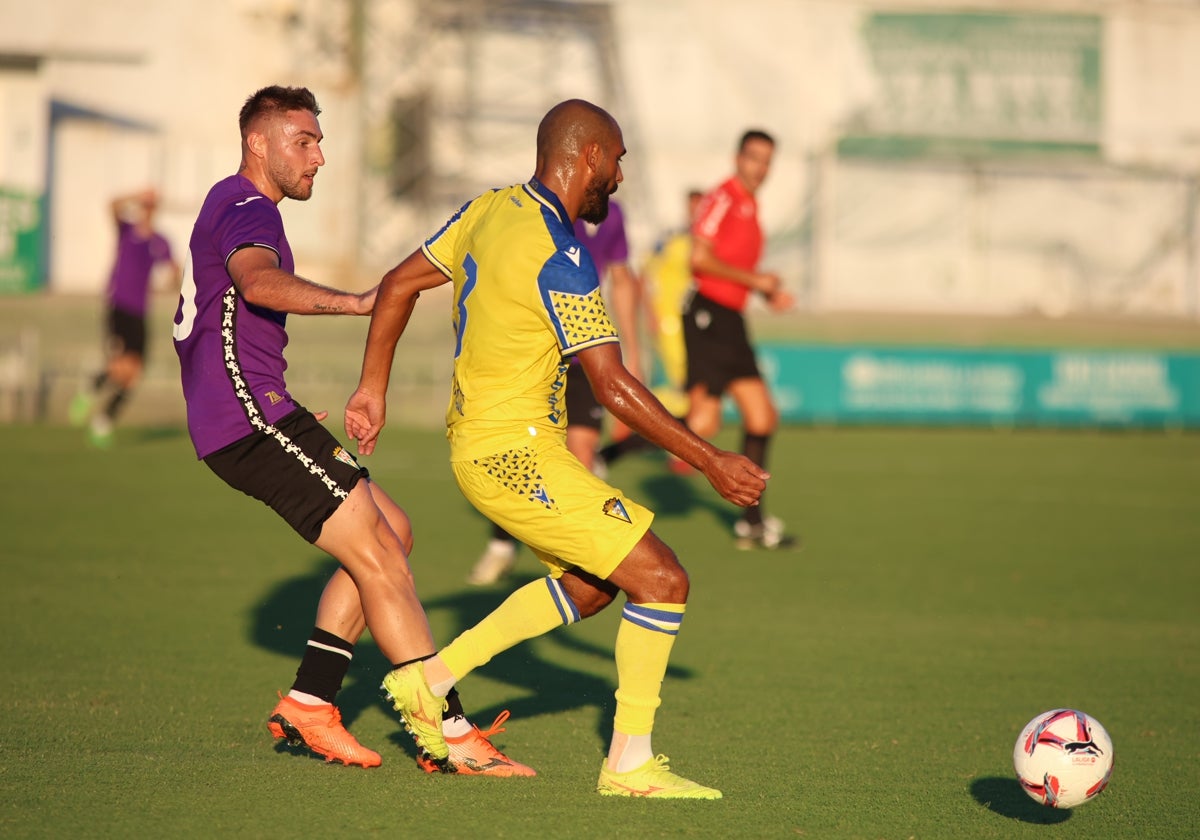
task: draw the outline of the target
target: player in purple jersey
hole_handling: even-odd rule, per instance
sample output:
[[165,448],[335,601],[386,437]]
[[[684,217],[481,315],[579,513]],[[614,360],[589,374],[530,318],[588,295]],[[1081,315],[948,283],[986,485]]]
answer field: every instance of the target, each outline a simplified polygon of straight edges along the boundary
[[[153,225],[159,197],[152,188],[112,200],[111,210],[117,229],[116,255],[106,292],[106,365],[93,379],[89,390],[78,393],[69,405],[69,417],[73,425],[89,424],[89,438],[94,445],[105,449],[111,445],[116,418],[143,373],[146,348],[146,313],[155,269],[167,265],[173,278],[178,278],[179,270],[168,241]],[[95,404],[103,401],[97,412]]]
[[[207,194],[190,239],[190,272],[185,276],[172,333],[180,362],[189,431],[197,456],[230,486],[269,505],[305,539],[333,556],[341,565],[328,582],[317,607],[316,622],[292,687],[271,713],[267,726],[273,735],[335,761],[369,767],[382,763],[379,754],[361,745],[344,727],[334,701],[349,667],[355,643],[368,626],[381,651],[394,667],[384,681],[418,747],[418,761],[424,769],[506,776],[535,774],[497,751],[482,732],[468,723],[456,698],[436,699],[422,691],[422,662],[436,650],[407,559],[413,543],[409,517],[320,423],[326,413],[313,414],[295,401],[284,382],[287,314],[371,314],[377,289],[356,293],[336,290],[297,276],[277,204],[284,198],[307,201],[323,159],[318,103],[308,89],[270,86],[247,98],[240,114],[242,161],[238,172],[217,183]],[[448,739],[470,748],[451,755]],[[440,722],[443,708],[458,730]]]

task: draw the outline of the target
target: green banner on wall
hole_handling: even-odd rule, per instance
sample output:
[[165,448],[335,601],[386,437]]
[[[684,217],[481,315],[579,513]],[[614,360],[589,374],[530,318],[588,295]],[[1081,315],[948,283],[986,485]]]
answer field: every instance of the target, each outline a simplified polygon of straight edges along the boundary
[[1048,155],[1053,154],[1092,155],[1099,153],[1102,128],[1102,20],[1094,15],[1015,13],[877,13],[868,18],[861,34],[874,71],[876,92],[873,101],[839,143],[839,154],[891,157]]
[[784,419],[796,422],[850,424],[951,425],[1200,428],[1200,353],[1099,350],[990,350],[861,346],[829,346],[764,343],[759,349],[760,365]]
[[0,187],[0,294],[22,293],[39,289],[42,284],[42,246],[43,210],[42,197],[36,194]]

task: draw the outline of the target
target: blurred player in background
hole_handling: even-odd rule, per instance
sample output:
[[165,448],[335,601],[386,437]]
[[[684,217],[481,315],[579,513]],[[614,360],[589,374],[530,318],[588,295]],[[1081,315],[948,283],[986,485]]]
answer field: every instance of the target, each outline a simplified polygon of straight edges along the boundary
[[76,426],[89,425],[89,440],[98,447],[107,448],[112,445],[115,423],[131,392],[140,379],[144,369],[147,341],[146,314],[157,269],[168,268],[173,283],[178,283],[179,267],[173,256],[169,241],[153,226],[158,203],[156,190],[148,189],[114,199],[110,206],[117,232],[116,254],[106,291],[105,366],[92,380],[90,389],[76,394],[69,407],[69,420]]
[[682,312],[692,284],[691,259],[691,227],[704,194],[699,190],[690,190],[687,194],[687,225],[669,235],[657,246],[643,268],[643,278],[653,319],[656,355],[665,381],[660,397],[666,407],[679,417],[685,416],[689,405],[686,392],[686,348],[683,335]]
[[[681,419],[686,417],[689,405],[686,389],[686,349],[683,336],[682,309],[692,285],[691,256],[691,227],[704,192],[692,190],[687,193],[687,224],[660,241],[643,267],[641,280],[654,337],[656,357],[660,365],[664,383],[651,389],[673,416]],[[652,447],[641,435],[631,434],[619,439],[615,439],[600,450],[600,458],[609,466],[627,454]],[[691,470],[684,462],[671,458],[669,462],[674,470]]]
[[[729,393],[738,408],[743,424],[742,454],[765,469],[770,440],[778,425],[778,413],[769,390],[760,373],[743,314],[752,292],[760,294],[773,312],[790,310],[795,302],[777,274],[759,271],[758,264],[764,246],[755,195],[769,171],[775,146],[773,138],[762,130],[749,130],[740,138],[733,175],[704,197],[693,221],[691,263],[695,287],[684,313],[684,333],[687,360],[688,428],[710,440],[721,428],[722,396]],[[786,534],[781,520],[765,514],[761,505],[747,508],[734,527],[737,547],[778,549],[796,546],[795,538]]]
[[611,796],[716,799],[721,792],[676,775],[652,748],[651,736],[669,656],[684,616],[689,580],[673,551],[649,530],[654,514],[593,474],[567,450],[562,395],[569,357],[576,355],[600,404],[631,428],[699,468],[723,497],[738,505],[755,504],[769,475],[743,456],[717,449],[680,425],[624,365],[617,333],[608,315],[594,262],[572,231],[576,218],[601,223],[622,177],[623,137],[610,114],[583,100],[568,100],[549,110],[538,127],[535,174],[528,183],[490,191],[467,203],[427,242],[384,276],[369,331],[360,382],[346,407],[346,430],[365,455],[373,452],[385,419],[387,387],[396,347],[421,292],[452,281],[456,349],[447,421],[452,471],[463,494],[478,510],[532,548],[550,573],[517,589],[495,610],[424,664],[423,705],[431,708],[464,676],[516,644],[599,612],[624,591],[627,598],[614,646],[618,683],[612,741],[597,782],[598,793]]
[[[616,323],[620,329],[623,354],[630,372],[642,380],[639,314],[642,301],[639,280],[630,269],[628,242],[622,208],[616,201],[610,201],[608,218],[598,224],[579,219],[574,220],[574,233],[591,255],[601,282],[609,279],[607,299],[612,301]],[[571,359],[566,379],[567,447],[585,466],[603,478],[606,464],[597,455],[605,410],[595,397],[586,376],[577,360]],[[488,545],[468,576],[468,582],[474,585],[490,585],[510,573],[516,562],[517,541],[501,527],[493,523]],[[624,429],[626,439],[630,438],[628,430]]]
[[[381,755],[361,745],[344,727],[334,701],[348,670],[356,642],[367,627],[393,669],[384,679],[397,704],[405,700],[405,682],[420,682],[420,661],[435,652],[433,641],[407,559],[413,544],[411,524],[405,513],[320,423],[326,412],[312,413],[292,399],[284,379],[287,314],[370,315],[378,289],[360,293],[341,291],[298,277],[277,204],[284,198],[307,201],[323,159],[318,103],[308,89],[270,86],[248,97],[239,115],[243,157],[239,171],[211,188],[198,215],[190,241],[191,271],[183,285],[173,333],[180,364],[189,431],[198,458],[230,486],[270,506],[306,541],[331,554],[340,564],[320,596],[314,627],[292,687],[271,713],[267,726],[274,736],[308,748],[327,760],[370,767],[381,764]],[[468,723],[455,696],[435,711],[405,710],[401,715],[417,743],[421,768],[503,776],[535,774],[499,753],[479,730]]]

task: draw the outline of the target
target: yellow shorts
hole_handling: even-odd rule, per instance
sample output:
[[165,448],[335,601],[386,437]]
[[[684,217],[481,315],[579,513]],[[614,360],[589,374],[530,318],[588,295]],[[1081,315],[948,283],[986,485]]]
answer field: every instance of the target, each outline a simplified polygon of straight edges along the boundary
[[531,548],[555,578],[575,566],[605,580],[650,528],[654,514],[589,472],[566,447],[562,439],[541,439],[516,449],[473,460],[451,462],[451,467],[461,492],[481,513]]

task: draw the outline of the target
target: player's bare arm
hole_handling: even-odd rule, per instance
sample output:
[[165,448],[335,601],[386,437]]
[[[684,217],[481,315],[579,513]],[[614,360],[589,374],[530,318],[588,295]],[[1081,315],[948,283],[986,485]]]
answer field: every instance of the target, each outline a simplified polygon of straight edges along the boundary
[[277,254],[268,247],[249,247],[236,251],[227,261],[227,270],[239,292],[247,302],[279,312],[295,314],[330,314],[369,315],[373,308],[376,292],[375,288],[362,293],[347,292],[324,286],[290,273],[280,268]]
[[693,236],[693,244],[691,256],[691,265],[694,273],[717,276],[738,283],[762,294],[769,299],[782,288],[782,280],[778,275],[771,273],[746,271],[721,260],[715,255],[711,241],[699,236]]
[[612,307],[621,336],[621,343],[626,366],[634,376],[640,380],[644,379],[641,363],[642,357],[640,339],[640,315],[643,304],[641,280],[633,273],[628,264],[616,264],[611,267],[611,287]]
[[398,265],[385,274],[379,286],[368,334],[359,384],[347,403],[344,422],[347,436],[357,441],[359,454],[370,455],[374,450],[377,439],[386,421],[386,394],[396,346],[408,323],[420,293],[448,282],[450,278],[428,259],[421,250],[416,250]]
[[669,413],[652,393],[623,366],[619,344],[609,343],[579,351],[578,356],[598,401],[617,418],[644,437],[700,470],[720,494],[729,501],[742,507],[756,504],[770,476],[767,472],[742,455],[719,449],[693,433]]

